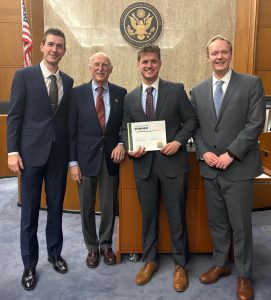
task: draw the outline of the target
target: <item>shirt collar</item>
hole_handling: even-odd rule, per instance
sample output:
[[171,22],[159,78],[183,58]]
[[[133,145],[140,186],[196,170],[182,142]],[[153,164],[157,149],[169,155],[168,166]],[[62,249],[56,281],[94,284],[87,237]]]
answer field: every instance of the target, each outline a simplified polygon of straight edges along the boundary
[[60,79],[60,73],[59,68],[56,73],[53,74],[52,72],[48,70],[48,69],[45,65],[43,61],[41,61],[40,65],[42,73],[45,79],[46,77],[46,80],[49,76],[54,75],[57,77],[57,80]]
[[[92,81],[92,87],[95,91],[99,86],[93,79]],[[108,82],[107,82],[102,85],[102,86],[104,90],[107,90],[108,88]]]
[[215,86],[218,80],[219,82],[221,80],[225,83],[229,84],[230,79],[232,74],[232,69],[230,68],[228,72],[227,72],[223,78],[219,79],[217,79],[214,74],[213,72],[212,76],[212,80],[213,86]]
[[[159,78],[157,78],[156,81],[151,84],[151,88],[152,87],[157,90],[158,90],[159,82]],[[142,83],[143,88],[143,92],[147,91],[145,90],[150,86],[145,84],[145,83]]]

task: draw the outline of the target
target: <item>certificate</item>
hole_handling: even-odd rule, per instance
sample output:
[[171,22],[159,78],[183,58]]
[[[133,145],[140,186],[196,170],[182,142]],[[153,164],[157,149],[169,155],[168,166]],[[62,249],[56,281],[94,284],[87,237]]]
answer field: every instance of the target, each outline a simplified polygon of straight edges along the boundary
[[160,150],[167,143],[166,138],[166,130],[165,121],[164,120],[160,121],[139,122],[127,123],[128,141],[129,151],[136,151],[140,147],[145,147],[145,151],[155,151]]

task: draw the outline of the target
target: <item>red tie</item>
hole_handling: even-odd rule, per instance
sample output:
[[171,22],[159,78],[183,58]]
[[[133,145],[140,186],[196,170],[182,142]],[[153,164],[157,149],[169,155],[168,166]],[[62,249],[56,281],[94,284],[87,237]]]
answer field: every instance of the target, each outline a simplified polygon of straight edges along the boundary
[[96,110],[100,125],[103,130],[105,127],[105,108],[103,98],[103,87],[98,87],[98,93],[96,101]]
[[152,92],[154,88],[150,86],[145,90],[147,90],[146,103],[146,113],[147,119],[151,121],[154,120],[155,120],[155,116],[153,100],[153,96]]

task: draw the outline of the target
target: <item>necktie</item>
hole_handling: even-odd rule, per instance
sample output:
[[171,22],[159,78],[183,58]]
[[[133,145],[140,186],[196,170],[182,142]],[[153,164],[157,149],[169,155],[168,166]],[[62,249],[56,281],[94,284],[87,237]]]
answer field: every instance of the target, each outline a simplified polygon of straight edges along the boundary
[[222,103],[224,94],[223,96],[223,93],[222,86],[224,82],[225,81],[219,80],[216,84],[216,88],[214,94],[214,101],[216,113],[217,117],[218,116]]
[[146,113],[147,119],[151,121],[155,119],[154,105],[153,102],[153,96],[152,92],[154,88],[150,86],[145,90],[147,90],[146,103]]
[[105,109],[103,97],[103,87],[98,87],[98,93],[96,101],[96,110],[100,125],[103,130],[105,127]]
[[49,92],[49,96],[51,104],[52,110],[54,113],[57,109],[58,105],[58,88],[56,80],[56,76],[54,75],[50,75],[51,82],[50,83]]

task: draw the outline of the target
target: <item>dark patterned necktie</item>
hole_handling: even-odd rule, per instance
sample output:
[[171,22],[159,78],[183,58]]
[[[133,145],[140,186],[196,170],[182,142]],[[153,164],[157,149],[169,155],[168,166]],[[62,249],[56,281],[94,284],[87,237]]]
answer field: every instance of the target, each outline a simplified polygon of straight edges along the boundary
[[216,88],[214,94],[214,101],[216,113],[217,117],[220,111],[223,99],[223,93],[222,86],[224,82],[225,81],[219,80],[216,84]]
[[58,88],[56,80],[56,76],[54,75],[50,75],[50,81],[51,79],[49,90],[49,96],[52,110],[54,113],[57,109],[58,105]]
[[98,87],[98,93],[96,101],[96,110],[100,125],[103,130],[105,127],[105,109],[103,97],[103,87]]
[[155,113],[154,109],[153,96],[152,92],[154,88],[150,86],[145,90],[147,90],[146,103],[146,113],[147,119],[151,121],[154,120],[155,120]]

